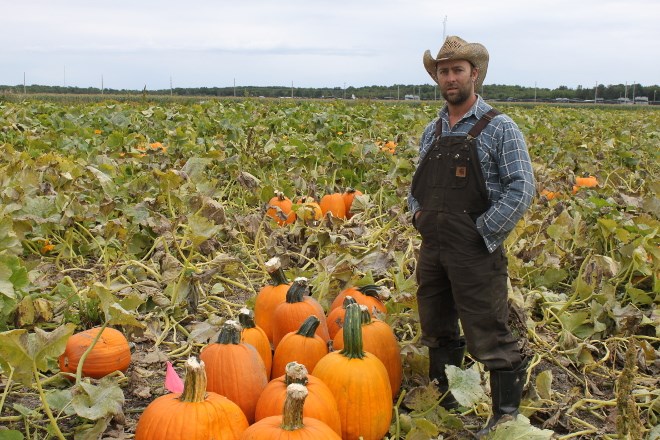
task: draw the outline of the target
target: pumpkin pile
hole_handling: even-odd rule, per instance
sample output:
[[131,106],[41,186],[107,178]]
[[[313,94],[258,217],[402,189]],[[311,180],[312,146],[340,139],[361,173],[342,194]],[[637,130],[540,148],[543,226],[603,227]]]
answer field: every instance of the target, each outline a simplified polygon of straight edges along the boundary
[[[400,390],[402,379],[402,365],[399,344],[391,327],[380,318],[388,313],[378,294],[379,286],[349,287],[339,292],[327,313],[311,294],[309,279],[300,277],[289,283],[277,257],[265,264],[273,283],[261,289],[256,297],[254,311],[243,307],[238,314],[238,321],[228,319],[222,325],[216,341],[201,348],[199,364],[193,359],[186,363],[186,377],[183,392],[161,396],[152,402],[139,420],[136,435],[137,440],[199,438],[237,439],[290,438],[362,440],[381,440],[388,432],[392,418],[393,400]],[[181,423],[165,423],[165,419],[181,412]],[[333,320],[333,335],[328,330],[328,317]],[[221,407],[216,410],[209,409],[214,405]]]
[[311,196],[301,196],[297,197],[292,200],[286,196],[280,191],[276,191],[274,196],[270,199],[266,206],[266,215],[271,218],[280,226],[293,223],[298,219],[305,223],[308,223],[320,220],[330,212],[335,217],[341,219],[350,219],[354,213],[351,210],[354,197],[364,194],[360,191],[349,187],[345,191],[326,194],[321,197],[320,202]]

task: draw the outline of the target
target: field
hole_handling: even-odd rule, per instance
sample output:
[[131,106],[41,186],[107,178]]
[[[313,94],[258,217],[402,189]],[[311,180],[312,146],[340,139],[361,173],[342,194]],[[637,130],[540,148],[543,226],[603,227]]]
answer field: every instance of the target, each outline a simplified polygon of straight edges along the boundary
[[[388,312],[382,319],[392,326],[400,344],[404,368],[403,390],[394,401],[389,439],[465,439],[490,416],[484,371],[473,362],[452,387],[465,404],[462,412],[449,414],[437,405],[437,391],[426,379],[427,355],[420,339],[415,300],[415,263],[420,239],[410,222],[405,201],[415,164],[419,135],[438,109],[438,103],[265,100],[139,100],[86,102],[0,99],[0,439],[132,439],[138,418],[150,401],[163,394],[166,360],[182,375],[184,361],[214,339],[222,323],[245,306],[253,306],[257,292],[270,281],[263,263],[279,255],[288,278],[308,277],[314,297],[326,307],[348,285],[378,284]],[[527,140],[538,183],[538,198],[506,242],[511,282],[512,322],[526,351],[534,355],[521,411],[525,416],[491,438],[660,439],[660,217],[660,110],[651,108],[497,105],[518,123]],[[64,377],[56,362],[72,332],[103,325],[120,329],[132,343],[131,367],[100,380]],[[318,198],[351,187],[360,190],[351,220],[330,219],[279,226],[265,214],[267,202],[278,189],[291,198],[300,194]],[[595,175],[597,187],[572,189],[577,177]]]

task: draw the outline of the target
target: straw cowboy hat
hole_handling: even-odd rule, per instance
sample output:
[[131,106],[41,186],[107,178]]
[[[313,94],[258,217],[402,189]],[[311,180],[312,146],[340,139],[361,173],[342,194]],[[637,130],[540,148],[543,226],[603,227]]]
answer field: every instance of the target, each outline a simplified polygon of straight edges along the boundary
[[478,69],[478,77],[475,83],[475,91],[480,90],[486,75],[488,66],[489,56],[488,52],[484,46],[478,43],[469,43],[457,36],[448,36],[440,49],[436,58],[433,58],[430,51],[426,50],[423,57],[423,61],[425,68],[436,83],[438,83],[436,66],[439,61],[450,60],[466,60]]

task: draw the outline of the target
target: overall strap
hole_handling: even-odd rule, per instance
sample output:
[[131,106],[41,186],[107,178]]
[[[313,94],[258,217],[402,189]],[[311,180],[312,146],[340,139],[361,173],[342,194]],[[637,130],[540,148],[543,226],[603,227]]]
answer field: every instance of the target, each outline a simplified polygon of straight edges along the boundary
[[482,131],[491,121],[497,115],[502,114],[497,110],[493,108],[482,116],[468,133],[467,138],[469,140],[477,137]]

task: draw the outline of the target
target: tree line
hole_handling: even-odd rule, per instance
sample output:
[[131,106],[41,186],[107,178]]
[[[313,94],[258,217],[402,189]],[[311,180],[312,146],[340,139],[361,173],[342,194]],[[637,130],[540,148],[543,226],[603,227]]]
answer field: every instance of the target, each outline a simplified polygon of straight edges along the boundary
[[[135,95],[152,96],[157,95],[235,97],[260,97],[332,99],[350,99],[354,97],[362,99],[406,99],[406,95],[415,99],[428,100],[442,99],[437,86],[429,84],[421,85],[410,85],[396,84],[389,86],[378,86],[318,88],[304,87],[270,86],[200,87],[151,90],[136,90],[87,87],[74,87],[38,85],[18,85],[12,86],[0,85],[0,93],[11,94],[80,94]],[[597,89],[579,86],[575,89],[564,86],[555,89],[528,87],[509,85],[492,84],[483,86],[480,94],[487,99],[496,100],[555,100],[559,98],[565,98],[573,100],[588,100],[601,99],[613,101],[620,98],[647,97],[650,102],[656,101],[656,91],[660,89],[658,85],[646,86],[639,84],[598,85]]]

